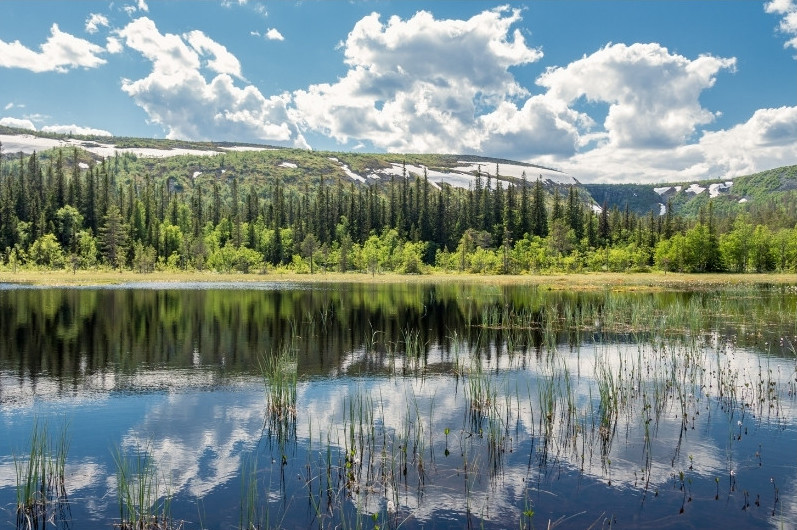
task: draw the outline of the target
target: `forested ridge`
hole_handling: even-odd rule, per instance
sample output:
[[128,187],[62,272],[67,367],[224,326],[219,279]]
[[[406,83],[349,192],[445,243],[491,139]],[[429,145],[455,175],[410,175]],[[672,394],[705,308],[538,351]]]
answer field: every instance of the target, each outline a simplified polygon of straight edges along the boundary
[[[165,270],[209,270],[259,273],[279,269],[316,273],[323,270],[416,273],[436,271],[496,274],[549,272],[610,271],[761,272],[797,270],[797,215],[794,191],[731,208],[706,198],[688,214],[678,214],[671,201],[665,213],[640,214],[627,202],[597,208],[587,189],[578,185],[554,185],[539,178],[505,178],[498,164],[479,168],[469,189],[429,181],[428,175],[404,170],[388,177],[360,182],[343,179],[321,162],[325,156],[283,149],[300,163],[283,163],[276,173],[274,152],[231,152],[208,157],[182,156],[168,161],[125,154],[100,159],[80,148],[0,156],[0,267],[10,271],[20,267],[58,269],[122,268],[142,272]],[[385,163],[376,155],[335,154],[353,167]],[[435,163],[434,155],[408,155],[403,159],[422,167]]]

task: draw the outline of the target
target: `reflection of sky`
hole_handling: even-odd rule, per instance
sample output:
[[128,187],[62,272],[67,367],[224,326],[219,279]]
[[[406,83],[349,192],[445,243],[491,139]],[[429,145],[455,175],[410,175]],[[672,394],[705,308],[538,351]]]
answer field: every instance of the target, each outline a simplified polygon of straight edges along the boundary
[[[360,349],[342,361],[337,378],[299,381],[296,428],[300,446],[290,457],[286,475],[294,480],[330,441],[334,449],[346,445],[353,401],[365,400],[385,437],[377,441],[395,454],[404,433],[422,432],[427,479],[419,495],[416,474],[394,491],[393,485],[368,484],[348,503],[367,512],[384,512],[387,498],[398,498],[401,517],[409,517],[409,526],[450,519],[452,528],[460,526],[467,511],[495,526],[513,526],[525,505],[535,508],[540,521],[557,520],[562,513],[585,514],[571,521],[576,527],[589,526],[606,510],[641,524],[663,518],[662,526],[677,526],[677,510],[683,500],[679,472],[683,472],[692,501],[687,508],[694,521],[735,521],[715,512],[730,506],[736,514],[746,491],[762,505],[744,513],[744,526],[767,526],[773,502],[772,476],[779,490],[779,511],[787,521],[797,517],[794,449],[797,445],[797,403],[786,391],[795,368],[791,361],[763,358],[748,350],[622,344],[584,345],[579,349],[563,348],[553,356],[490,355],[490,359],[474,360],[463,353],[458,361],[465,371],[480,363],[483,376],[496,393],[493,414],[501,416],[508,440],[500,469],[492,476],[484,438],[477,435],[468,421],[468,379],[444,375],[458,360],[435,345],[428,354],[425,377],[401,377],[404,361],[386,356],[383,369],[397,375],[372,377],[357,374],[370,354]],[[20,434],[0,441],[0,506],[13,503],[15,478],[12,455],[21,453],[32,424],[31,407],[39,417],[68,422],[72,443],[69,455],[68,488],[76,521],[109,521],[116,513],[114,466],[110,455],[116,446],[127,452],[147,446],[163,472],[168,474],[170,491],[190,507],[181,509],[190,515],[198,498],[203,500],[208,520],[236,521],[242,458],[259,450],[267,456],[257,469],[268,477],[272,498],[279,499],[279,464],[268,463],[278,449],[265,447],[262,440],[266,399],[259,378],[225,379],[210,369],[141,371],[129,376],[95,375],[65,389],[60,383],[41,376],[35,383],[0,372],[2,399],[0,422],[3,432]],[[618,411],[610,452],[602,459],[600,439],[593,428],[599,405],[596,375],[603,368],[613,375],[618,386],[633,397]],[[680,400],[671,391],[658,417],[651,411],[650,469],[646,469],[641,391],[650,396],[667,381],[680,383],[687,399],[688,427],[682,432]],[[555,410],[544,453],[539,398],[549,381],[554,381]],[[760,381],[769,386],[770,374],[778,393],[777,407],[758,407]],[[302,481],[288,480],[286,497],[305,495]],[[681,360],[688,355],[707,371],[694,375]],[[735,394],[736,400],[715,401],[721,379],[725,394]],[[576,428],[569,429],[565,411],[572,400]],[[568,373],[572,398],[568,398],[564,373]],[[444,456],[447,427],[450,457]],[[304,453],[310,436],[314,454]],[[737,487],[730,491],[731,470]],[[645,495],[646,472],[651,480]]]

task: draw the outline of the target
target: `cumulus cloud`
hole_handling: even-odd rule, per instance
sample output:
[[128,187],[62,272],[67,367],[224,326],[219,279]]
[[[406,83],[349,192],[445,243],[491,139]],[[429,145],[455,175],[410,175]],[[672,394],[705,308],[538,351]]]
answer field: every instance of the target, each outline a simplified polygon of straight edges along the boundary
[[36,128],[32,121],[28,119],[21,119],[10,117],[4,117],[0,119],[0,126],[10,127],[14,128],[25,129],[35,131]]
[[779,28],[783,33],[793,37],[784,44],[785,47],[791,47],[797,49],[797,2],[794,0],[772,0],[765,5],[766,12],[780,15],[783,17],[780,22]]
[[104,48],[85,40],[61,31],[56,23],[51,26],[51,34],[47,41],[40,46],[40,52],[33,51],[17,41],[10,43],[0,40],[0,67],[28,69],[33,72],[41,72],[52,71],[63,73],[71,69],[79,67],[88,68],[95,68],[107,62],[98,55],[104,52]]
[[71,125],[55,125],[45,126],[41,128],[41,131],[50,133],[82,135],[89,136],[112,136],[111,132],[105,130],[81,126],[73,124]]
[[108,27],[109,23],[108,18],[101,14],[91,13],[85,23],[85,31],[88,33],[93,34],[97,32],[100,27]]
[[106,43],[106,51],[111,54],[117,54],[123,52],[123,46],[119,39],[115,37],[108,37]]
[[[118,33],[127,46],[139,52],[152,62],[152,71],[147,77],[136,80],[123,79],[122,90],[146,111],[152,121],[161,125],[167,130],[167,137],[204,140],[231,139],[274,142],[307,148],[306,142],[291,118],[288,111],[289,95],[265,97],[252,84],[241,88],[235,85],[232,75],[240,75],[240,66],[235,58],[219,45],[200,32],[196,32],[183,36],[160,33],[153,21],[143,16],[129,24]],[[218,74],[208,82],[200,71],[200,54],[211,57],[207,65]]]
[[214,41],[198,30],[194,30],[184,36],[189,43],[200,56],[210,55],[207,66],[212,70],[220,74],[229,74],[236,77],[241,78],[241,65],[237,58],[222,45]]
[[580,140],[579,128],[588,129],[594,124],[591,118],[570,108],[560,100],[541,95],[531,97],[519,108],[512,103],[504,102],[495,111],[481,117],[478,121],[486,134],[481,146],[483,153],[513,158],[527,159],[545,155],[556,156],[569,156],[575,153]]
[[283,35],[275,28],[269,28],[266,33],[265,36],[268,40],[274,40],[283,41],[285,40]]
[[510,29],[520,18],[520,11],[503,7],[478,14],[467,20],[437,20],[428,12],[420,11],[406,21],[392,16],[385,25],[376,12],[358,21],[342,45],[345,63],[350,67],[347,74],[336,83],[316,84],[294,93],[296,107],[307,127],[323,132],[344,143],[351,138],[369,140],[377,147],[399,151],[476,151],[481,148],[485,131],[479,128],[479,108],[497,109],[507,101],[529,95],[508,69],[539,60],[543,52],[527,45],[521,31]]
[[604,124],[610,142],[618,147],[669,148],[683,144],[696,132],[698,127],[713,122],[714,114],[702,107],[699,101],[700,93],[714,84],[718,72],[723,69],[734,69],[735,59],[702,56],[692,60],[670,52],[658,43],[628,45],[622,44],[610,45],[565,67],[548,69],[536,82],[548,89],[548,96],[570,103],[582,97],[589,101],[609,103],[609,111]]
[[758,109],[747,122],[735,126],[727,130],[705,133],[699,144],[709,163],[723,173],[731,176],[748,174],[761,169],[793,164],[797,157],[797,107],[787,107]]
[[725,130],[703,132],[698,141],[674,147],[670,149],[628,148],[607,144],[579,153],[568,159],[559,160],[560,167],[580,180],[608,182],[671,182],[712,178],[727,178],[749,174],[769,168],[793,164],[797,157],[797,107],[758,109],[748,121]]

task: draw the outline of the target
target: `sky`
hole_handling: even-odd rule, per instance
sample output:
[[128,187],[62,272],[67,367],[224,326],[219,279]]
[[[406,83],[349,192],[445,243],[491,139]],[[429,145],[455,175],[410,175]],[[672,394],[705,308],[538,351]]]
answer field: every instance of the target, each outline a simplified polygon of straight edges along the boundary
[[797,163],[797,0],[618,0],[536,0],[506,3],[474,1],[265,1],[251,0],[182,1],[128,0],[116,1],[6,0],[0,18],[0,125],[54,132],[255,143],[347,152],[403,152],[473,154],[537,163],[564,171],[583,182],[664,182],[731,177]]

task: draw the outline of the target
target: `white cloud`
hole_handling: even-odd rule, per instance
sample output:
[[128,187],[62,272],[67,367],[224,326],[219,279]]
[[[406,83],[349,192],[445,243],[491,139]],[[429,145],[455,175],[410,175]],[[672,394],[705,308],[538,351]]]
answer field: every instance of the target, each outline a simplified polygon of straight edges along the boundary
[[406,21],[394,16],[384,25],[376,12],[358,21],[343,45],[345,61],[349,66],[348,74],[333,84],[318,84],[294,93],[297,110],[307,127],[323,132],[344,143],[351,138],[369,140],[377,147],[399,151],[478,151],[481,147],[486,131],[479,129],[479,108],[496,109],[509,100],[527,95],[527,91],[517,83],[508,68],[536,61],[543,56],[540,50],[528,47],[519,29],[510,33],[510,29],[520,18],[520,11],[504,7],[478,14],[467,20],[437,20],[429,13],[422,10]]
[[683,144],[696,132],[698,127],[712,122],[715,116],[699,104],[700,93],[714,84],[718,72],[722,69],[734,69],[736,60],[703,56],[693,60],[671,53],[658,43],[625,45],[621,44],[609,45],[594,53],[561,68],[551,68],[538,79],[538,84],[548,89],[548,96],[564,101],[570,104],[582,97],[593,102],[609,103],[609,111],[604,124],[610,142],[618,147],[669,148]]
[[782,16],[779,29],[784,33],[793,37],[784,44],[785,47],[792,47],[797,49],[797,2],[794,0],[772,0],[765,5],[765,9],[767,13],[774,13]]
[[13,102],[9,102],[4,108],[4,110],[8,110],[12,109],[15,105]]
[[797,156],[797,107],[787,107],[758,109],[748,121],[727,130],[706,133],[700,140],[699,145],[705,154],[707,161],[721,173],[729,176],[744,175],[768,168],[794,164]]
[[149,11],[149,7],[145,0],[137,0],[136,5],[126,5],[122,8],[128,15],[132,16],[138,12],[138,11],[147,12]]
[[481,146],[483,153],[502,157],[527,159],[544,155],[567,156],[574,154],[579,143],[579,125],[584,128],[589,128],[593,123],[589,116],[576,112],[561,101],[541,95],[529,98],[519,110],[513,103],[504,102],[492,113],[482,116],[479,121],[486,135]]
[[0,67],[15,68],[21,68],[36,72],[54,71],[62,73],[76,67],[95,68],[105,63],[104,59],[98,56],[104,51],[102,47],[64,32],[60,30],[57,24],[53,24],[51,28],[51,34],[47,41],[40,46],[41,52],[33,51],[17,41],[10,43],[0,40]]
[[92,136],[112,136],[111,132],[105,130],[75,125],[55,125],[45,126],[40,129],[44,132],[62,134],[68,134]]
[[265,36],[268,40],[274,40],[283,41],[285,40],[283,35],[275,28],[269,28],[266,33]]
[[4,117],[0,119],[0,126],[10,127],[14,128],[25,129],[35,131],[36,129],[35,125],[28,119],[21,119],[10,117]]
[[220,74],[229,74],[241,79],[241,65],[237,58],[222,45],[214,41],[198,30],[195,30],[183,36],[200,56],[210,55],[212,58],[208,60],[207,66],[212,70]]
[[559,165],[581,181],[624,182],[671,182],[740,176],[775,167],[794,164],[797,156],[797,107],[782,107],[771,109],[760,109],[746,122],[725,130],[704,132],[698,141],[669,149],[627,148],[606,144],[566,159],[559,160]]
[[[177,34],[161,34],[152,20],[143,17],[133,21],[118,33],[127,46],[139,52],[153,63],[152,71],[146,78],[135,80],[123,80],[121,89],[146,111],[152,121],[163,126],[169,138],[224,140],[228,139],[277,142],[298,147],[308,147],[291,118],[287,106],[290,100],[288,95],[265,97],[252,84],[242,88],[236,86],[231,75],[237,62],[220,52],[224,48],[199,33],[184,37],[193,41],[191,47]],[[200,59],[197,50],[210,53],[216,58],[210,67],[220,73],[208,82],[200,72]]]
[[111,54],[117,54],[123,52],[123,46],[117,37],[108,37],[106,43],[106,51]]
[[108,18],[101,14],[94,13],[90,14],[85,23],[85,32],[92,34],[96,33],[101,26],[105,27],[109,27],[109,23]]

